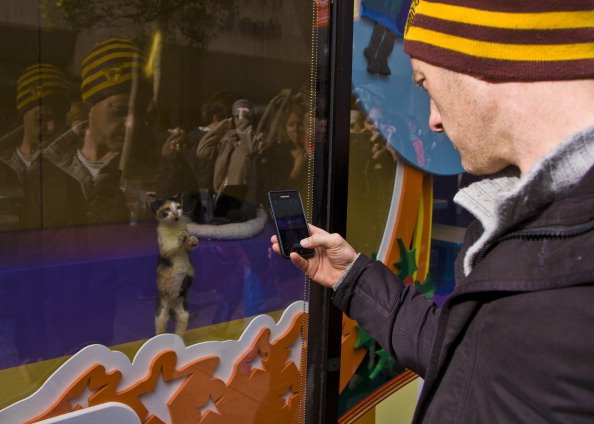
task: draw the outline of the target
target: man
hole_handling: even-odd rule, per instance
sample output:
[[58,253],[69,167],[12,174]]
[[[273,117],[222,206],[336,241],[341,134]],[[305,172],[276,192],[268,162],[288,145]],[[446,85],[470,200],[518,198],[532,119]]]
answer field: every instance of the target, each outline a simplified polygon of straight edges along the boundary
[[[218,211],[223,224],[229,219],[233,222],[242,222],[252,219],[256,216],[255,201],[256,179],[254,168],[254,162],[262,137],[262,133],[256,133],[255,125],[256,111],[252,102],[246,99],[239,99],[233,103],[231,109],[232,117],[222,121],[202,137],[196,149],[196,156],[201,163],[216,156],[212,173],[212,187],[215,194],[215,212]],[[240,197],[238,206],[237,198],[232,200],[232,207],[218,207],[217,202],[227,196],[224,189],[228,186],[236,186],[245,188],[239,190],[233,195]]]
[[58,68],[51,64],[39,63],[27,67],[20,76],[17,82],[16,107],[22,118],[22,125],[0,139],[0,189],[3,206],[0,216],[0,228],[9,229],[24,229],[39,228],[43,225],[48,225],[50,218],[47,213],[51,202],[51,184],[46,184],[42,175],[42,158],[41,151],[57,136],[65,131],[65,123],[70,97],[70,89],[66,75]]
[[143,78],[143,57],[138,47],[126,39],[113,38],[96,44],[82,61],[81,88],[82,100],[89,105],[89,116],[85,126],[72,129],[53,142],[45,151],[46,158],[66,176],[69,182],[75,181],[83,198],[82,203],[73,205],[71,209],[84,211],[87,223],[123,222],[128,220],[129,212],[121,189],[124,184],[121,168],[126,170],[126,180],[139,180],[146,185],[151,185],[150,175],[158,161],[158,152],[150,137],[141,137],[137,134],[142,128],[134,123],[139,121],[138,116],[143,114],[150,98],[150,83]]
[[[426,423],[591,422],[594,415],[594,339],[590,336],[594,315],[594,37],[594,1],[468,2],[464,0],[419,1],[412,8],[403,48],[411,57],[414,81],[429,93],[431,110],[429,124],[432,131],[445,131],[459,151],[466,171],[487,177],[458,193],[455,200],[478,218],[469,226],[457,263],[456,288],[441,309],[427,302],[412,287],[403,285],[384,265],[359,255],[340,236],[312,227],[312,236],[300,243],[304,247],[317,249],[314,258],[306,260],[292,252],[291,260],[316,282],[335,289],[333,303],[354,319],[400,362],[426,379],[413,421]],[[272,237],[273,249],[278,252],[277,239]]]
[[232,106],[232,120],[226,122],[228,129],[220,142],[221,145],[219,153],[215,162],[213,182],[215,191],[220,190],[224,184],[248,184],[251,177],[252,169],[252,160],[251,159],[255,152],[259,138],[255,135],[252,127],[255,117],[255,107],[248,99],[241,99],[234,102]]
[[[228,119],[231,114],[231,101],[226,101],[224,93],[212,98],[204,107],[204,126],[196,126],[187,133],[180,127],[168,130],[168,140],[163,144],[159,166],[159,175],[157,189],[157,193],[169,194],[174,193],[182,193],[184,197],[184,206],[191,206],[192,201],[199,199],[207,203],[209,194],[212,190],[212,181],[217,151],[216,145],[210,146],[198,157],[195,153],[201,139],[218,127],[221,122]],[[206,217],[192,216],[195,221],[202,223],[210,223]],[[190,212],[195,212],[195,208]]]

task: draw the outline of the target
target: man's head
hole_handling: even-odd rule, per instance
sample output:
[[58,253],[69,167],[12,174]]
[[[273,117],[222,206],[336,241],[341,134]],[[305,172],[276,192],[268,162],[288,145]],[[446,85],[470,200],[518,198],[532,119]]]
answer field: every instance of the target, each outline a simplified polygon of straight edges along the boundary
[[378,131],[379,126],[380,126],[383,119],[383,114],[380,107],[376,106],[372,106],[369,110],[366,118],[364,123],[364,127],[367,131],[371,132]]
[[112,38],[95,45],[82,62],[81,80],[82,78],[81,91],[82,99],[90,106],[89,115],[89,130],[92,134],[94,139],[106,144],[110,150],[120,150],[123,144],[127,126],[132,125],[133,121],[129,108],[131,101],[131,95],[135,93],[136,110],[144,110],[148,101],[150,90],[150,86],[147,80],[143,78],[144,57],[136,45],[127,39]]
[[203,111],[203,121],[209,124],[213,123],[217,123],[221,121],[230,117],[230,111],[229,102],[225,102],[224,100],[217,99],[209,102],[204,106]]
[[126,128],[133,126],[133,117],[129,112],[130,95],[126,93],[117,93],[109,96],[99,101],[90,108],[89,115],[88,127],[93,136],[93,139],[100,143],[105,144],[111,151],[120,151],[125,141]]
[[66,76],[60,69],[53,65],[40,63],[27,67],[18,78],[16,99],[17,109],[22,117],[25,137],[32,146],[47,145],[58,133],[64,126],[70,98],[70,87]]
[[232,115],[234,119],[236,126],[240,120],[245,120],[248,122],[252,122],[255,116],[255,108],[252,102],[246,99],[239,99],[233,103],[232,108]]
[[440,2],[427,0],[413,0],[405,32],[404,51],[411,56],[414,81],[428,91],[431,98],[429,125],[434,131],[445,131],[461,154],[463,165],[469,172],[483,174],[495,172],[511,164],[517,165],[518,143],[514,144],[519,125],[513,126],[517,100],[527,93],[544,93],[551,81],[594,80],[594,1],[549,0],[517,2],[450,0]]

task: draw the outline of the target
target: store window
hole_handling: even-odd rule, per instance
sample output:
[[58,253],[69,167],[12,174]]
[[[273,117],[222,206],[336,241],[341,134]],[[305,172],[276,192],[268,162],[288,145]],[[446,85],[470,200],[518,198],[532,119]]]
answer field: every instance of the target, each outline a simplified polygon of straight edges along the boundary
[[304,341],[308,288],[302,273],[268,248],[273,229],[266,196],[268,190],[299,189],[307,212],[311,214],[315,132],[326,112],[320,109],[316,67],[317,30],[315,5],[292,0],[98,1],[8,0],[0,8],[0,133],[0,423],[32,422],[81,410],[101,414],[103,403],[114,402],[124,406],[121,411],[145,422],[302,422],[306,368]]

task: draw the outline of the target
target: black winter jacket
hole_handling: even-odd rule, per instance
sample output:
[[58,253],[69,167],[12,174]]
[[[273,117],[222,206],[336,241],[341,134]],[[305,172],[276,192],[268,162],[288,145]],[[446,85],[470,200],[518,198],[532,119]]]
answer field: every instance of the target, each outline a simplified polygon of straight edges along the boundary
[[406,286],[383,264],[360,256],[334,296],[334,303],[380,342],[398,362],[418,373],[425,381],[413,422],[429,423],[538,423],[543,422],[594,423],[594,195],[594,167],[579,182],[579,184],[483,249],[468,277],[462,271],[462,259],[466,250],[484,231],[478,221],[469,226],[457,264],[457,282],[455,290],[441,309],[426,301],[412,286]]

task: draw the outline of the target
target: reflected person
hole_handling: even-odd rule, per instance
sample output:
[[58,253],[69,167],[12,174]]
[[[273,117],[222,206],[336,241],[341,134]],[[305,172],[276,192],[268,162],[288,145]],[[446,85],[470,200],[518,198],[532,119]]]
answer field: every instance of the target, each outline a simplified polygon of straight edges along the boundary
[[66,130],[65,123],[70,97],[70,89],[67,77],[59,68],[51,64],[39,63],[27,67],[20,76],[17,82],[16,106],[23,124],[0,139],[0,200],[2,207],[0,214],[0,229],[25,229],[40,228],[43,224],[42,210],[52,208],[47,202],[52,202],[51,196],[44,196],[42,205],[42,187],[48,190],[52,187],[44,182],[42,176],[42,150],[57,136]]
[[237,186],[245,189],[241,197],[239,207],[230,207],[221,218],[223,222],[241,222],[253,219],[256,215],[255,201],[257,186],[257,178],[254,165],[254,160],[263,134],[256,132],[256,112],[254,104],[249,99],[239,99],[234,102],[231,108],[232,118],[223,120],[213,129],[205,134],[196,148],[196,155],[199,161],[203,161],[216,155],[212,178],[212,187],[216,193],[215,202],[224,193],[226,186]]
[[[150,83],[142,77],[143,56],[138,47],[129,40],[113,38],[96,44],[82,61],[81,90],[82,99],[89,107],[88,121],[81,129],[81,124],[54,141],[46,150],[45,156],[61,171],[63,183],[68,186],[75,185],[82,201],[73,204],[72,208],[84,211],[87,223],[123,222],[128,220],[129,214],[121,188],[122,150],[126,142],[132,144],[129,162],[124,164],[128,172],[128,178],[137,179],[148,185],[145,177],[151,173],[150,161],[143,162],[152,155],[158,160],[150,137],[142,140],[143,146],[133,143],[133,134],[138,138],[139,127],[135,125],[136,117],[144,112],[150,98]],[[148,154],[139,155],[141,149]]]
[[193,221],[203,223],[209,223],[211,218],[205,209],[212,203],[212,181],[215,163],[218,152],[217,148],[208,148],[200,158],[194,154],[202,138],[216,127],[224,120],[229,118],[231,114],[231,102],[225,102],[222,97],[219,99],[215,98],[204,106],[206,122],[199,122],[205,126],[197,125],[187,133],[180,127],[169,129],[162,146],[157,187],[157,193],[163,194],[172,193],[182,193],[184,197],[184,208]]
[[[279,120],[274,120],[274,124],[264,131],[268,136],[269,142],[258,150],[257,164],[258,166],[259,202],[267,203],[267,193],[272,190],[295,189],[304,193],[307,188],[307,170],[308,158],[305,135],[303,124],[304,118],[307,112],[307,108],[303,97],[299,94],[294,95],[289,92],[286,100],[282,105],[282,109],[277,112]],[[268,107],[274,106],[272,101]]]

